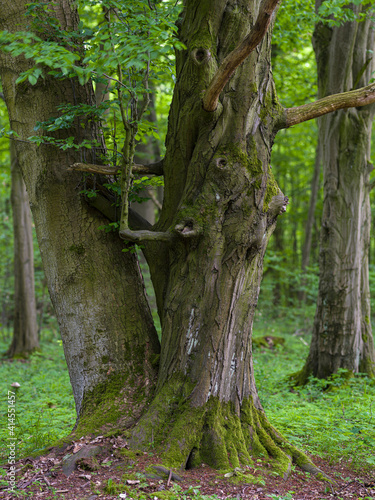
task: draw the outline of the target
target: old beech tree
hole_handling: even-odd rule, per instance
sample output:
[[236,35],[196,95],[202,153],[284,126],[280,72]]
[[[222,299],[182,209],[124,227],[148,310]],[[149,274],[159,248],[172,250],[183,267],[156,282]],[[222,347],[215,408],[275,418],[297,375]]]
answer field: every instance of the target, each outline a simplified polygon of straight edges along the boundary
[[[375,85],[331,96],[297,108],[284,109],[278,100],[271,70],[271,30],[278,5],[278,0],[185,0],[179,22],[179,38],[187,48],[176,53],[176,82],[170,113],[164,161],[143,171],[164,175],[165,192],[161,217],[153,228],[122,207],[119,234],[98,231],[98,226],[113,216],[110,202],[102,189],[92,206],[82,195],[82,173],[67,168],[83,161],[79,152],[29,144],[26,139],[34,134],[35,123],[57,115],[56,106],[62,103],[95,102],[91,85],[80,86],[76,79],[59,79],[47,76],[32,86],[26,81],[17,85],[17,77],[33,63],[5,52],[0,55],[1,78],[13,130],[18,133],[17,151],[29,195],[50,293],[58,318],[78,413],[77,433],[99,430],[102,426],[128,429],[133,447],[145,448],[152,443],[164,451],[164,460],[171,464],[191,467],[203,461],[219,468],[250,461],[253,454],[272,454],[280,471],[286,475],[292,460],[315,472],[307,458],[286,442],[268,422],[258,397],[253,373],[251,339],[253,316],[258,297],[264,253],[278,216],[285,211],[288,200],[279,189],[270,166],[271,149],[276,131],[342,108],[363,106],[375,101]],[[161,347],[154,328],[136,258],[131,252],[123,253],[124,241],[142,243],[151,271],[162,328]],[[28,28],[24,15],[26,0],[3,0],[0,15],[0,28],[11,32]],[[65,34],[77,29],[78,16],[70,0],[57,0],[54,14]],[[68,130],[55,132],[55,137],[75,136],[77,143],[99,134],[93,123],[80,118]],[[131,165],[129,155],[121,168],[123,187]],[[144,2],[144,9],[152,7],[152,2]],[[99,163],[87,156],[87,163]]]
[[[306,382],[310,374],[316,377],[325,378],[335,373],[340,367],[352,373],[362,372],[375,376],[375,353],[370,318],[370,299],[368,261],[370,238],[371,214],[369,193],[374,186],[370,181],[370,174],[374,168],[370,160],[371,132],[375,109],[374,105],[330,113],[319,119],[320,142],[323,148],[324,195],[320,251],[320,277],[317,307],[309,356],[303,370],[296,377],[297,384]],[[372,19],[361,22],[349,22],[337,27],[329,27],[319,23],[315,28],[314,43],[318,69],[318,85],[320,97],[361,86],[370,79],[375,67],[372,51],[374,46],[374,33]],[[365,8],[361,5],[351,7],[357,15]],[[317,0],[317,8],[323,1]]]

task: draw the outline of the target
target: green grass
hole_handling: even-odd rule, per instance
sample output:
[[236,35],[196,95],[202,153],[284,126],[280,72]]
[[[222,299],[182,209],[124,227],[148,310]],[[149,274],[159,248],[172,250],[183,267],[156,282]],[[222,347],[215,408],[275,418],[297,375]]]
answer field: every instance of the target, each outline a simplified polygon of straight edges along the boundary
[[263,321],[259,316],[254,326],[254,336],[274,334],[286,338],[285,345],[274,350],[254,349],[254,365],[256,381],[261,401],[267,415],[273,425],[294,444],[311,454],[320,456],[332,462],[344,461],[350,462],[354,468],[375,467],[375,382],[360,374],[348,379],[344,371],[334,376],[330,383],[330,390],[327,391],[327,381],[312,378],[308,385],[293,392],[288,385],[287,380],[288,375],[302,368],[308,353],[310,340],[308,334],[301,337],[292,335],[297,328],[294,324],[273,320]]
[[[15,382],[20,383],[16,398],[16,415],[17,457],[24,456],[44,447],[59,438],[69,433],[75,422],[75,412],[74,401],[62,347],[61,341],[47,334],[42,341],[42,350],[33,354],[28,361],[0,361],[1,396],[0,407],[1,422],[0,429],[0,442],[8,444],[10,435],[7,425],[8,413],[8,390],[15,391],[10,385]],[[0,449],[0,461],[6,460],[7,448],[3,445]],[[3,338],[0,342],[0,352],[5,352],[8,345]]]
[[[348,380],[339,375],[333,379],[331,391],[325,391],[325,381],[313,380],[304,388],[292,393],[287,383],[287,376],[301,368],[308,352],[309,336],[298,337],[292,335],[297,328],[295,324],[280,320],[265,320],[258,315],[254,328],[254,335],[274,334],[286,338],[285,345],[274,350],[254,348],[254,365],[257,385],[263,406],[272,424],[294,444],[311,454],[320,456],[332,461],[351,461],[353,467],[375,467],[375,384],[367,378],[360,375]],[[32,355],[29,361],[0,361],[0,379],[2,383],[0,441],[7,444],[9,435],[7,427],[7,392],[14,381],[22,386],[17,390],[17,414],[16,429],[18,441],[17,457],[24,456],[45,447],[69,433],[75,422],[74,402],[61,342],[48,333],[42,340],[42,351]],[[0,452],[0,459],[5,460],[7,450],[3,446]],[[7,344],[3,341],[0,345],[0,350],[5,351]]]

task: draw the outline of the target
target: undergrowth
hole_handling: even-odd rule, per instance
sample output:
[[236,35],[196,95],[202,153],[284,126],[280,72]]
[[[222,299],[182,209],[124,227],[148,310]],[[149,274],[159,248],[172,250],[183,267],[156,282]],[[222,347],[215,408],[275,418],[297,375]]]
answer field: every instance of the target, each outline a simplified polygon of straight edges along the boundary
[[295,323],[289,323],[278,320],[264,320],[259,314],[254,326],[254,336],[275,335],[285,337],[285,344],[277,346],[274,350],[254,348],[254,367],[257,386],[262,404],[268,417],[274,426],[295,445],[311,454],[322,457],[332,463],[344,461],[356,469],[375,467],[375,383],[363,374],[347,379],[346,370],[342,370],[328,381],[311,378],[308,384],[302,388],[291,388],[288,383],[288,375],[302,368],[309,350],[310,337],[303,328],[297,328]]
[[[263,406],[272,424],[294,444],[311,454],[320,456],[332,462],[346,461],[356,468],[375,467],[375,384],[362,374],[349,379],[339,373],[331,381],[331,390],[325,390],[328,382],[312,379],[305,388],[291,389],[287,381],[288,375],[300,369],[308,353],[309,336],[296,328],[296,324],[278,320],[265,320],[258,314],[254,327],[254,336],[277,335],[285,338],[285,343],[273,349],[254,348],[254,366],[257,385]],[[13,390],[10,385],[15,382],[20,384],[17,394],[16,414],[17,456],[21,457],[43,448],[69,433],[75,422],[74,402],[61,342],[48,332],[42,339],[40,352],[35,353],[26,361],[0,361],[0,378],[2,382],[0,441],[5,444],[9,436],[7,425],[7,390]],[[0,450],[0,458],[3,462],[8,451],[4,445]],[[5,352],[7,345],[0,338],[0,350]]]
[[[0,429],[0,442],[4,444],[8,443],[10,434],[8,427],[8,391],[16,392],[16,406],[15,435],[17,439],[17,457],[25,456],[46,446],[61,437],[69,433],[75,422],[75,410],[73,396],[61,342],[51,332],[47,332],[41,340],[41,351],[33,353],[28,360],[16,360],[12,361],[0,359],[1,400],[0,405],[1,424]],[[7,455],[7,446],[0,446],[0,461],[4,461]],[[3,337],[0,341],[0,352],[4,353],[9,346]],[[20,388],[11,387],[12,382],[20,384]]]

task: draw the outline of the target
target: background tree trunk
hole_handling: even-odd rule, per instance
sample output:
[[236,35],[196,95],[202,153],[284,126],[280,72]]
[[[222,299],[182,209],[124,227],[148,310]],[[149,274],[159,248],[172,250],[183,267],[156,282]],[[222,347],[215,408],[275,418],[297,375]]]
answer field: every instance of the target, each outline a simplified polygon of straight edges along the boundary
[[10,143],[11,175],[11,198],[13,217],[14,241],[14,306],[13,337],[11,345],[7,353],[8,357],[24,357],[39,347],[38,332],[36,313],[36,304],[34,284],[34,265],[33,252],[32,221],[28,197],[16,154],[14,141]]
[[[370,308],[368,262],[370,227],[369,175],[373,167],[370,163],[371,130],[374,113],[374,105],[334,112],[319,119],[320,142],[323,146],[324,200],[321,234],[319,292],[310,351],[306,364],[301,373],[296,376],[297,381],[304,383],[310,373],[319,378],[326,378],[343,368],[355,373],[364,372],[370,375],[375,375],[375,354],[370,319]],[[320,97],[356,88],[369,81],[375,66],[375,61],[371,55],[374,44],[374,34],[371,21],[367,20],[360,23],[353,22],[332,28],[318,24],[313,36],[318,68],[318,81]]]
[[[49,290],[59,323],[63,344],[82,432],[99,429],[101,425],[109,425],[121,419],[123,426],[131,425],[140,415],[154,387],[155,371],[152,362],[160,347],[147,302],[137,260],[131,252],[123,253],[124,245],[115,233],[105,233],[97,228],[109,222],[94,209],[90,207],[80,193],[84,187],[80,173],[67,172],[67,166],[82,159],[82,152],[64,151],[45,145],[37,147],[26,140],[35,134],[34,127],[37,121],[42,122],[57,114],[56,106],[63,103],[95,103],[95,97],[90,86],[81,87],[75,80],[60,80],[49,77],[33,86],[26,82],[19,85],[15,83],[18,75],[29,67],[27,61],[0,53],[0,71],[12,129],[19,133],[20,141],[16,142],[17,154],[30,199],[39,244]],[[0,16],[1,28],[11,31],[25,29],[28,21],[24,16],[26,0],[3,1]],[[57,136],[62,139],[73,134],[78,144],[85,138],[94,142],[97,136],[93,125],[76,122],[73,128]],[[56,15],[63,29],[69,30],[77,26],[78,16],[65,1],[56,5]]]
[[301,291],[298,298],[302,301],[306,301],[306,278],[303,276],[310,263],[310,258],[312,242],[313,230],[315,219],[315,212],[317,201],[320,181],[321,161],[321,146],[319,138],[318,138],[315,157],[314,170],[311,185],[311,191],[309,207],[305,227],[305,236],[302,247],[301,268],[302,272]]
[[320,176],[321,166],[321,146],[319,138],[316,149],[316,153],[313,176],[311,183],[311,192],[309,208],[305,228],[305,236],[302,248],[301,268],[304,273],[307,267],[309,266],[312,240],[312,236],[315,217],[315,210],[318,196]]
[[[147,201],[139,203],[133,202],[131,206],[145,219],[152,225],[154,225],[156,220],[156,214],[159,208],[156,204],[162,205],[158,201],[158,189],[152,186],[149,186],[140,192],[138,196],[145,198],[149,198]],[[152,136],[148,136],[145,143],[142,141],[137,144],[134,162],[145,165],[159,161],[161,156],[159,142]],[[149,93],[150,102],[148,107],[147,120],[157,128],[157,117],[155,107],[155,98],[153,93]]]

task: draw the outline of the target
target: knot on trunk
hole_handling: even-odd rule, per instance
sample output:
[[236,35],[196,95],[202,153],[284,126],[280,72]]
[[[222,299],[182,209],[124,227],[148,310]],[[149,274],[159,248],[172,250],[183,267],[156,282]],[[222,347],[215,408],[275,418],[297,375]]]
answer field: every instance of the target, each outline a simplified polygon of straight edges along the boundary
[[195,64],[199,66],[204,64],[210,61],[211,57],[211,53],[208,49],[202,48],[195,48],[190,52],[191,57]]
[[269,203],[268,215],[272,217],[282,214],[282,213],[286,212],[286,208],[289,203],[289,198],[286,196],[280,191],[277,195],[273,196],[270,202]]
[[175,230],[178,234],[180,236],[183,238],[190,238],[198,236],[202,233],[202,229],[193,218],[189,218],[180,222],[180,223],[175,226]]

